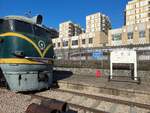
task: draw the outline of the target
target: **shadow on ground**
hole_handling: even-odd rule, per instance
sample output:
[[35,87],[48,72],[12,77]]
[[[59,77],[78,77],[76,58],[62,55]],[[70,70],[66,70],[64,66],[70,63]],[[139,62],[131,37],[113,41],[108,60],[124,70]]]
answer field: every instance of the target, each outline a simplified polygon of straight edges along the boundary
[[60,80],[71,77],[73,74],[71,71],[64,71],[58,70],[54,70],[53,73],[53,81],[55,82],[59,80]]

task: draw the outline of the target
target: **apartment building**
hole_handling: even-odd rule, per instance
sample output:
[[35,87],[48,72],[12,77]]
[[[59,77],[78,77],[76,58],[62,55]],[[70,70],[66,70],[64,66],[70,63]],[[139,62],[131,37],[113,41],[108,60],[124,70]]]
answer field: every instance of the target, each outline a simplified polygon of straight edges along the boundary
[[110,30],[109,33],[108,37],[109,46],[114,46],[125,45],[129,45],[134,44],[132,45],[141,44],[150,44],[150,20],[149,22],[145,22],[132,25],[128,25],[124,26],[121,28]]
[[108,16],[105,15],[98,12],[98,13],[93,14],[86,16],[86,31],[87,33],[91,32],[95,32],[99,31],[100,32],[104,32],[107,36],[108,34],[108,30],[111,29],[111,23]]
[[100,32],[99,31],[95,32],[83,33],[77,36],[73,36],[70,38],[71,37],[65,38],[59,38],[61,37],[53,39],[54,47],[54,49],[63,49],[78,48],[86,48],[101,47],[107,44],[108,42],[108,38],[107,40],[108,36],[103,32]]
[[[55,49],[60,49],[77,48],[85,48],[96,47],[100,47],[106,45],[108,42],[108,30],[111,29],[111,26],[109,18],[103,14],[99,13],[95,13],[95,14],[90,15],[86,17],[86,32],[80,27],[81,26],[70,21],[64,22],[59,25],[59,37],[55,39],[53,39],[53,44],[54,42]],[[94,29],[93,27],[94,24]]]
[[125,24],[122,28],[114,29],[109,31],[108,40],[109,44],[107,45],[112,46],[124,45],[137,44],[150,44],[150,0],[132,0],[131,2],[130,0],[126,6],[125,20]]
[[62,23],[59,25],[59,37],[64,38],[68,37],[77,36],[83,32],[83,30],[80,25],[76,24],[75,24],[71,21],[67,21]]
[[80,34],[84,33],[83,27],[82,29],[81,26],[72,22],[73,21],[68,21],[61,23],[59,26],[59,37],[58,37],[54,39],[53,40],[54,48],[59,49],[63,49],[61,48],[65,49],[66,47],[66,49],[71,47],[71,38],[75,36],[79,36]]
[[107,35],[104,34],[106,33],[100,32],[91,32],[89,33],[84,33],[78,36],[75,36],[71,38],[71,48],[87,48],[100,47],[107,43],[107,39],[106,41]]
[[131,25],[145,22],[149,22],[150,20],[150,0],[132,0],[131,2],[130,0],[126,6],[125,13],[125,25]]

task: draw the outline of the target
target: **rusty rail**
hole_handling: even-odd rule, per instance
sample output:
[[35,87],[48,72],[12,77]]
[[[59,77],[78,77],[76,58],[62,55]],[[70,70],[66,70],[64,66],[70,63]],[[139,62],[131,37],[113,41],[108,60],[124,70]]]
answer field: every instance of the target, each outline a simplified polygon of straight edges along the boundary
[[72,103],[69,104],[71,108],[82,110],[84,111],[84,113],[88,112],[97,113],[110,113],[108,112],[99,110],[87,107],[74,104],[70,104]]
[[135,106],[139,108],[142,108],[150,110],[150,105],[136,102],[129,101],[118,99],[111,98],[107,97],[99,96],[88,94],[81,93],[70,91],[59,89],[53,89],[53,91],[64,92],[69,93],[80,96],[86,96],[86,97],[98,100],[105,101],[113,103],[125,105],[130,106]]

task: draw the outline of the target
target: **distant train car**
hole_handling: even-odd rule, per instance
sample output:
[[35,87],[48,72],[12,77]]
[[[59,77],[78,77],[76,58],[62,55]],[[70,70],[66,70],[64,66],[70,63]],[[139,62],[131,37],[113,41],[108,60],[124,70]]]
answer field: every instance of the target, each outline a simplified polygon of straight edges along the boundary
[[42,21],[42,17],[43,16],[39,15],[33,18],[30,18],[22,16],[8,16],[0,19],[0,79],[4,78],[6,82],[8,87],[13,91],[28,91],[39,90],[44,88],[48,88],[52,83],[53,59],[54,55],[52,40],[52,38],[53,38],[58,36],[58,32],[54,29],[51,29],[41,25]]

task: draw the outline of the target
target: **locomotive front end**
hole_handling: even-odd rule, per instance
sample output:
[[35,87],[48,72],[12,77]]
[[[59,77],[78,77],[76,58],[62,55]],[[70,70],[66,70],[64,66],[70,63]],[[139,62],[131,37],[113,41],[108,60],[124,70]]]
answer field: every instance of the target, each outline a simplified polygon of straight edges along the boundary
[[[11,17],[6,17],[2,19],[0,19],[0,69],[1,71],[0,76],[4,77],[9,88],[14,91],[28,91],[39,90],[44,88],[48,88],[52,84],[53,64],[53,60],[54,54],[52,40],[51,38],[57,36],[58,34],[57,30],[46,28],[46,27],[36,23],[37,22],[29,18],[17,16],[9,16]],[[36,20],[35,17],[34,20]]]

